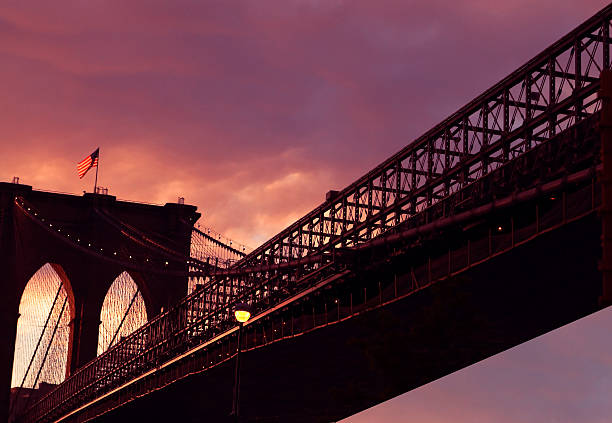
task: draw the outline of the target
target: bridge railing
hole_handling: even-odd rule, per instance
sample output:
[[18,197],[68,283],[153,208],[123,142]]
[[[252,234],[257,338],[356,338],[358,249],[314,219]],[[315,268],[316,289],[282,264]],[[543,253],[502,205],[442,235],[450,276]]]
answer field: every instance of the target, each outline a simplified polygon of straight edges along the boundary
[[236,302],[248,302],[253,304],[253,312],[257,313],[275,303],[314,283],[331,274],[338,272],[339,267],[332,262],[312,264],[310,273],[290,289],[267,291],[269,280],[264,278],[249,292],[240,292],[240,287],[236,286],[213,291],[199,288],[171,309],[159,315],[79,370],[54,390],[43,398],[20,417],[19,422],[33,422],[48,421],[65,414],[67,410],[76,409],[88,401],[104,395],[126,382],[156,368],[156,366],[196,345],[207,341],[235,326],[233,311]]

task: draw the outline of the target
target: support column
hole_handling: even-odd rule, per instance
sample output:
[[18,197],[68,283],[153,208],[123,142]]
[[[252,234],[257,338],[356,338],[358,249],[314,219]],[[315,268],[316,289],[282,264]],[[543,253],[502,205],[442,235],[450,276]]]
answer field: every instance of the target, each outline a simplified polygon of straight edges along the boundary
[[2,304],[0,311],[0,422],[7,422],[10,400],[10,389],[14,357],[20,296],[24,283],[20,275],[23,265],[17,254],[14,219],[13,213],[14,207],[14,200],[16,193],[30,189],[32,187],[13,184],[0,183],[0,270],[0,289],[2,289]]
[[600,179],[602,192],[602,203],[600,212],[602,224],[602,234],[601,238],[602,246],[602,257],[600,263],[600,267],[603,277],[602,295],[600,298],[601,305],[606,306],[612,304],[612,70],[604,70],[601,74],[600,98],[602,99],[602,106],[600,123],[601,143],[601,157],[603,169],[600,175]]
[[67,371],[71,374],[90,361],[96,358],[99,332],[100,314],[100,308],[89,304],[81,299],[75,301],[75,316],[70,323],[71,331]]
[[74,298],[74,314],[70,320],[71,334],[69,344],[68,371],[71,375],[79,368],[97,357],[97,350],[101,309],[106,293],[117,275],[118,270],[107,267],[101,262],[93,260],[86,260],[82,262],[66,264],[64,268],[72,286]]
[[8,414],[10,402],[10,390],[14,357],[17,328],[18,314],[18,304],[12,304],[6,307],[3,305],[0,312],[0,338],[2,341],[0,344],[0,383],[4,384],[0,391],[0,421],[4,422],[8,421]]

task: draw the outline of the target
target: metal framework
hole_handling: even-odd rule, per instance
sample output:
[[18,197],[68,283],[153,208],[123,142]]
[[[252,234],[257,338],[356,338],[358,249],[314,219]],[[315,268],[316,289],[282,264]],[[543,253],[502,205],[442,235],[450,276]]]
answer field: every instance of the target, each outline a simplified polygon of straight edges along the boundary
[[[276,307],[292,295],[350,273],[344,259],[357,251],[375,247],[378,239],[390,239],[445,218],[455,217],[478,204],[479,198],[490,198],[493,188],[484,194],[483,180],[491,187],[492,177],[501,173],[523,158],[547,146],[548,141],[592,123],[601,105],[597,97],[600,71],[610,68],[610,34],[611,4],[503,80],[342,191],[331,194],[328,200],[227,269],[216,266],[199,267],[201,260],[186,262],[202,280],[201,286],[174,308],[157,317],[77,372],[64,383],[28,411],[23,422],[46,421],[82,405],[83,400],[114,389],[120,383],[186,350],[190,346],[214,338],[236,326],[230,314],[234,303],[241,301],[252,303],[256,314]],[[571,155],[583,159],[579,151],[559,150],[556,156]],[[583,180],[593,174],[584,170]],[[24,212],[28,205],[20,204]]]
[[198,228],[193,228],[191,241],[191,258],[202,262],[206,262],[217,267],[229,267],[246,256],[247,247],[243,245],[237,244],[210,228],[202,228],[202,230]]
[[[299,282],[303,276],[333,261],[335,255],[364,244],[384,233],[397,231],[407,226],[414,226],[461,211],[472,200],[464,196],[468,188],[488,174],[530,151],[559,133],[572,127],[599,111],[599,75],[602,70],[610,68],[610,21],[612,10],[611,5],[605,8],[494,86],[359,179],[338,193],[330,192],[328,200],[259,247],[226,271],[219,271],[207,279],[212,301],[222,303],[239,296],[258,302]],[[434,216],[431,212],[435,206],[444,203],[443,211]],[[212,303],[206,307],[217,307]]]
[[598,108],[597,95],[600,72],[610,66],[610,18],[612,6],[608,6],[596,15],[523,66],[355,182],[256,249],[236,266],[245,267],[265,263],[278,264],[316,252],[328,252],[335,248],[344,248],[359,245],[402,223],[502,165],[536,146],[595,112]]
[[[464,212],[403,232],[398,232],[372,241],[360,252],[370,259],[368,266],[388,266],[388,246],[394,243],[393,239],[380,244],[385,239],[402,237],[407,240],[434,234],[463,222],[468,223],[490,214],[493,209],[502,214],[513,208],[518,208],[517,219],[511,218],[510,229],[503,232],[493,232],[488,222],[470,226],[461,244],[447,253],[438,251],[413,263],[407,277],[378,279],[375,284],[334,287],[335,283],[355,276],[353,266],[341,259],[321,266],[295,284],[293,292],[267,297],[266,302],[255,304],[255,317],[245,331],[245,344],[249,349],[312,330],[357,314],[366,309],[379,306],[427,287],[438,280],[451,276],[527,242],[534,237],[592,213],[599,206],[594,174],[600,167],[588,167],[582,170]],[[157,389],[190,373],[218,365],[234,355],[237,334],[235,323],[231,317],[236,298],[225,301],[211,301],[211,295],[221,295],[202,287],[181,301],[177,306],[158,316],[78,371],[28,411],[20,421],[25,422],[55,421],[76,410],[75,421],[86,421],[103,410],[107,401],[116,405],[132,399],[132,395],[114,395],[133,379],[137,381],[135,396]],[[592,136],[580,132],[578,137],[594,147],[590,153],[591,159],[597,148]],[[555,154],[559,166],[567,144],[559,142]],[[100,397],[104,398],[100,406],[91,408],[86,405]],[[321,295],[312,295],[325,287],[332,287]],[[377,258],[376,249],[382,245],[384,252]],[[546,197],[545,208],[537,200]],[[186,359],[187,365],[173,364]],[[494,178],[499,170],[485,178]],[[418,249],[409,244],[404,249]],[[555,172],[565,171],[557,165]],[[539,149],[545,154],[550,149]],[[482,231],[482,225],[490,230]]]

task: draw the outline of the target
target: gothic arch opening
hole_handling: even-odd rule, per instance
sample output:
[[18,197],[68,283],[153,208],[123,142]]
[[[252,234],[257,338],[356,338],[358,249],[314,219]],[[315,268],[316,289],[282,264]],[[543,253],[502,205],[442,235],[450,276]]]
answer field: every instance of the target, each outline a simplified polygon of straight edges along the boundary
[[72,336],[70,324],[74,316],[74,298],[70,284],[60,265],[46,263],[27,282],[20,300],[11,384],[11,408],[13,415],[20,408],[26,407],[51,388],[65,379],[69,368],[69,344]]
[[122,272],[114,281],[110,287],[105,297],[101,310],[97,354],[99,355],[133,332],[147,322],[147,314],[144,299],[140,290],[134,280],[127,272]]

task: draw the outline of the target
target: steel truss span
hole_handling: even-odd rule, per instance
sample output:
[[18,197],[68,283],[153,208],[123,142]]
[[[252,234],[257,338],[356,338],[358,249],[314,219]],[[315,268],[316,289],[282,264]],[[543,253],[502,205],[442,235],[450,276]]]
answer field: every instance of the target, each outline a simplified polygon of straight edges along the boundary
[[[612,5],[605,8],[494,86],[343,190],[332,194],[328,200],[262,245],[227,270],[221,270],[207,278],[206,288],[210,293],[212,308],[239,297],[260,303],[275,291],[284,291],[307,275],[330,262],[342,251],[359,247],[384,234],[395,232],[464,210],[478,194],[471,189],[479,180],[541,145],[556,135],[577,125],[600,111],[601,103],[598,98],[599,76],[602,70],[610,68],[610,23],[612,9]],[[444,209],[435,215],[431,212],[441,205]]]
[[278,264],[316,252],[323,252],[359,245],[395,227],[470,184],[474,181],[598,111],[599,107],[597,96],[600,72],[610,66],[610,20],[612,5],[604,9],[520,68],[352,184],[259,247],[238,263],[239,268],[265,263]]
[[[21,421],[32,422],[56,419],[147,371],[144,362],[155,366],[170,360],[194,346],[233,330],[232,307],[238,300],[252,303],[256,316],[325,281],[350,273],[350,258],[385,244],[382,240],[401,238],[413,228],[421,228],[439,219],[459,216],[467,211],[491,202],[493,198],[533,188],[541,173],[558,178],[573,172],[588,181],[596,162],[591,133],[596,124],[601,105],[598,95],[600,71],[610,68],[610,25],[612,6],[608,6],[523,66],[342,191],[330,195],[327,201],[227,269],[211,266],[201,270],[202,284],[175,307],[157,317],[77,372],[28,411]],[[540,158],[547,158],[546,169],[533,167]]]

